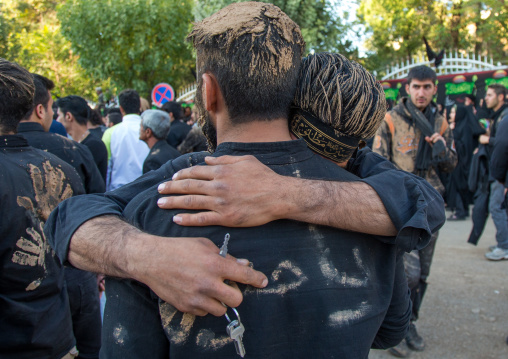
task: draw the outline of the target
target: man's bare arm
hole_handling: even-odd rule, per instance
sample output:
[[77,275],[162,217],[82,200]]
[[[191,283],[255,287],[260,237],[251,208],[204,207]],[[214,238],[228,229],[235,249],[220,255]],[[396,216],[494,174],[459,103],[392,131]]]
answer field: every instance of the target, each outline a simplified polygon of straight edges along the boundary
[[279,219],[286,218],[371,234],[390,236],[395,236],[397,232],[379,196],[368,184],[361,182],[341,182],[306,180],[278,175],[252,156],[235,157],[224,156],[219,158],[207,157],[206,161],[210,166],[198,166],[182,170],[176,174],[173,181],[162,184],[158,190],[163,194],[193,194],[183,196],[165,197],[159,200],[159,207],[167,209],[199,209],[208,211],[195,214],[179,214],[174,217],[175,222],[182,225],[191,226],[223,225],[233,227],[248,227],[260,225]]
[[72,265],[81,269],[118,277],[135,279],[147,285],[162,299],[173,305],[179,310],[197,315],[204,315],[208,313],[219,316],[224,314],[225,308],[220,301],[231,307],[237,307],[242,302],[242,294],[238,289],[225,284],[223,280],[227,279],[259,287],[265,287],[268,279],[262,273],[255,271],[245,264],[249,262],[244,259],[237,260],[231,256],[224,258],[219,255],[219,250],[213,242],[204,238],[170,238],[154,236],[144,233],[115,216],[100,216],[83,223],[72,236],[69,248],[68,259]]

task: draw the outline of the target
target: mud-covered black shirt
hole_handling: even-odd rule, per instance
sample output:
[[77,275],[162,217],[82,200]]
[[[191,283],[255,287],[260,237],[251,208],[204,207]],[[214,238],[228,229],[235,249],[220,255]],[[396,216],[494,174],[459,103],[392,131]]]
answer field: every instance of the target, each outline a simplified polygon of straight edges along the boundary
[[[255,228],[195,227],[178,226],[171,221],[172,216],[182,210],[169,211],[158,208],[157,201],[160,197],[156,185],[136,196],[125,208],[124,217],[139,228],[151,234],[172,237],[207,237],[220,246],[226,233],[230,234],[229,253],[238,258],[249,258],[257,269],[268,275],[269,285],[264,289],[240,286],[245,299],[237,309],[246,328],[243,341],[249,358],[367,358],[370,347],[383,348],[395,345],[405,337],[411,306],[403,267],[397,246],[383,243],[372,236],[289,220],[279,220]],[[153,297],[147,289],[142,293],[143,285],[129,292],[131,281],[117,281],[109,287],[104,329],[107,338],[102,347],[105,357],[134,357],[144,352],[147,357],[194,358],[237,358],[233,342],[226,333],[226,318],[213,316],[197,317],[179,312],[172,306]],[[275,143],[222,143],[213,156],[252,154],[277,173],[287,176],[328,180],[355,181],[359,179],[333,163],[312,153],[301,140]],[[160,344],[139,340],[148,330],[154,330],[155,325],[166,338]],[[140,318],[137,314],[125,314],[142,310],[151,313]],[[159,322],[151,320],[159,314]],[[160,347],[169,349],[164,355]]]
[[73,195],[83,194],[84,190],[79,177],[72,167],[52,154],[30,147],[25,138],[17,135],[0,136],[0,305],[0,358],[61,358],[75,345],[69,308],[67,292],[64,288],[64,274],[62,265],[47,241],[43,231],[44,223],[52,209],[61,201]]
[[76,170],[84,185],[86,193],[104,193],[105,189],[105,183],[95,163],[93,156],[87,147],[65,137],[49,132],[45,132],[43,128],[40,124],[33,122],[21,122],[18,126],[18,134],[26,138],[30,146],[46,151],[55,155],[69,164]]

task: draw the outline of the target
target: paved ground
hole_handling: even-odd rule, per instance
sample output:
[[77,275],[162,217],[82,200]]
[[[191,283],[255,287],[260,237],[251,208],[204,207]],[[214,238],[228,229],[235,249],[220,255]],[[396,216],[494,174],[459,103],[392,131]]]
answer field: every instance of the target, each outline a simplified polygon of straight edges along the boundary
[[[495,228],[490,218],[477,247],[468,244],[467,239],[472,226],[471,221],[447,222],[440,232],[430,276],[428,288],[422,306],[418,323],[418,331],[425,338],[427,349],[422,352],[412,352],[410,357],[416,359],[508,359],[508,346],[505,341],[508,334],[508,260],[497,262],[487,261],[484,256],[488,246],[495,244]],[[372,350],[368,359],[385,359],[394,357],[384,351]]]

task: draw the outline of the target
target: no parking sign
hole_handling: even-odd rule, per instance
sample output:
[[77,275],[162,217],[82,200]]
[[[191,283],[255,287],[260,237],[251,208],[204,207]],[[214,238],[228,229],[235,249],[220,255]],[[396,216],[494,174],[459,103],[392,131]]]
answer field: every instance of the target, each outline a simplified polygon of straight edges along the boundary
[[161,83],[157,85],[156,85],[152,91],[151,97],[153,102],[156,106],[160,107],[165,103],[169,101],[171,101],[175,98],[175,94],[173,89],[171,85],[165,83]]

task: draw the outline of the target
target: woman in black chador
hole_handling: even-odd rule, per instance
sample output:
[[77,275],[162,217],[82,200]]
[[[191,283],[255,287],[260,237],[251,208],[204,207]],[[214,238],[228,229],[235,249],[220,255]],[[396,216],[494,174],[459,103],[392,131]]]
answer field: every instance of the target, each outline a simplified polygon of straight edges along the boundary
[[476,146],[477,142],[474,137],[477,136],[474,125],[475,125],[476,119],[473,113],[463,105],[457,105],[451,108],[449,117],[450,125],[453,130],[456,151],[458,156],[458,162],[456,167],[452,173],[447,188],[447,201],[448,205],[454,212],[447,220],[463,220],[469,215],[469,211],[468,207],[472,199],[472,195],[468,188],[468,177],[474,150]]

